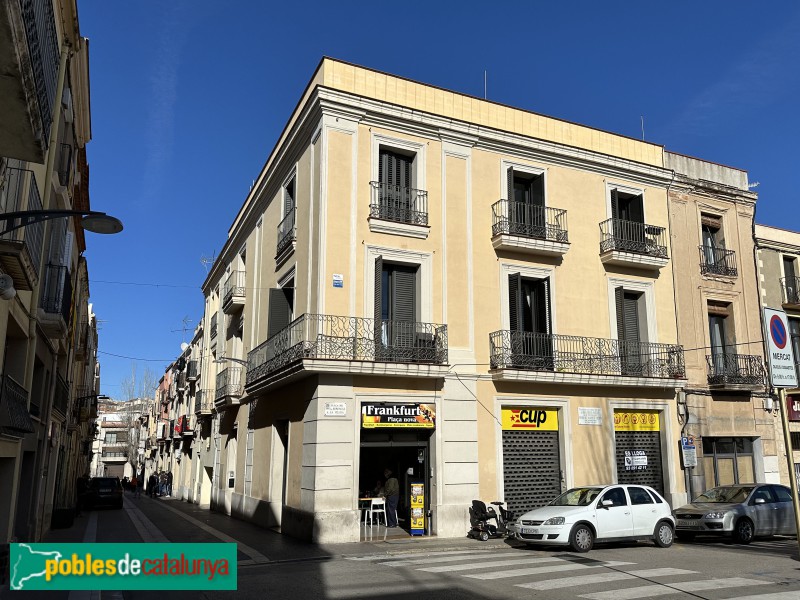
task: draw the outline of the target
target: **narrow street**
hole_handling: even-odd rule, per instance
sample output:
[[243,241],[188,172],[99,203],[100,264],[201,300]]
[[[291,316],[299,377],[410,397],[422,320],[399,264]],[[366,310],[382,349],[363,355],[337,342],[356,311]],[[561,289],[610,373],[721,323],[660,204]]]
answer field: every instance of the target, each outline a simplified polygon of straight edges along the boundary
[[[46,542],[236,542],[238,546],[238,591],[223,593],[171,592],[171,598],[213,598],[220,597],[285,599],[316,598],[343,600],[353,598],[435,598],[439,599],[520,598],[626,600],[653,598],[723,600],[795,600],[800,597],[800,572],[796,540],[787,537],[758,540],[748,546],[735,545],[725,540],[710,540],[660,549],[648,543],[600,545],[588,554],[576,554],[564,549],[541,550],[495,539],[485,543],[469,539],[406,539],[373,541],[325,546],[312,545],[176,500],[126,497],[124,510],[97,510],[83,514],[70,529],[52,530]],[[144,599],[160,597],[160,592],[29,593],[27,597],[83,599]]]

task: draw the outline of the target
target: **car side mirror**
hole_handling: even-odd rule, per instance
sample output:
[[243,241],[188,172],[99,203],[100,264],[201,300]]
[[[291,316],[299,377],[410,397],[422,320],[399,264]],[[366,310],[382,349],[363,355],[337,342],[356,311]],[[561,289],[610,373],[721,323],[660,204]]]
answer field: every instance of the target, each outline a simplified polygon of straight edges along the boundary
[[604,499],[603,501],[602,499],[601,506],[604,508],[608,508],[614,505],[613,500],[608,499]]
[[759,497],[754,500],[754,504],[763,504],[765,503],[765,499]]

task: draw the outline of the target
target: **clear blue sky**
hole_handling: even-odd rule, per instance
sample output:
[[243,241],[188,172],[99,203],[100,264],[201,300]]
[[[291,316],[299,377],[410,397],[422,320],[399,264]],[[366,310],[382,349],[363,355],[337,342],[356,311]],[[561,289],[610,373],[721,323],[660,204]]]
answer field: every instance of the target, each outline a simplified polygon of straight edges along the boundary
[[87,234],[91,297],[100,322],[101,392],[119,398],[121,380],[131,374],[132,361],[112,354],[138,358],[138,373],[147,366],[159,376],[180,350],[184,316],[191,320],[187,341],[202,312],[201,284],[206,274],[200,258],[221,250],[232,220],[323,54],[468,94],[483,96],[484,68],[488,71],[488,99],[638,138],[643,115],[646,139],[674,151],[745,169],[759,185],[758,222],[800,230],[797,177],[800,172],[800,4],[792,0],[778,0],[760,5],[738,0],[691,2],[405,2],[386,12],[375,2],[289,2],[184,0],[119,2],[79,0],[81,32],[90,39],[93,142],[88,147],[92,207],[122,218],[126,231],[109,237]]

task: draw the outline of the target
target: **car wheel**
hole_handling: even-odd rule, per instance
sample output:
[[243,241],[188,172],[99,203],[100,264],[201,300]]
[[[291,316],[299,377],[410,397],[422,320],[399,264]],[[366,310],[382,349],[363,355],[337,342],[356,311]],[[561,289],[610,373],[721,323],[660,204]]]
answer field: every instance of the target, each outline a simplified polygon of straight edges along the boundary
[[489,537],[489,536],[488,532],[484,531],[483,530],[480,534],[480,540],[486,542],[484,541],[488,541]]
[[657,546],[661,548],[668,548],[673,544],[674,538],[674,532],[672,527],[667,521],[662,521],[657,524],[654,535],[654,541]]
[[753,539],[755,532],[753,522],[746,518],[741,518],[736,524],[733,535],[735,541],[741,544],[749,544]]
[[573,551],[578,552],[587,552],[592,549],[594,540],[594,535],[590,527],[585,524],[577,524],[571,531],[569,539],[569,544]]
[[692,532],[676,532],[677,539],[681,541],[690,542],[694,541],[696,537],[696,533]]

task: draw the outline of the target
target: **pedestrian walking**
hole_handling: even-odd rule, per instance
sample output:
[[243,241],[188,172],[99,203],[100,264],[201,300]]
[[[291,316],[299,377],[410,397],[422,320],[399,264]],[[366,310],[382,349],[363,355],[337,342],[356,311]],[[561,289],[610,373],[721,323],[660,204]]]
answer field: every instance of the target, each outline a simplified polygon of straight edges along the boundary
[[166,477],[167,489],[167,497],[171,497],[172,495],[172,490],[173,476],[172,471],[168,472]]
[[150,497],[154,498],[156,494],[156,490],[158,483],[157,476],[152,472],[148,480],[148,488],[147,490]]
[[386,467],[384,474],[386,481],[384,488],[384,494],[386,498],[386,507],[387,527],[392,528],[398,526],[397,517],[397,507],[399,499],[399,482],[393,475],[390,469]]

